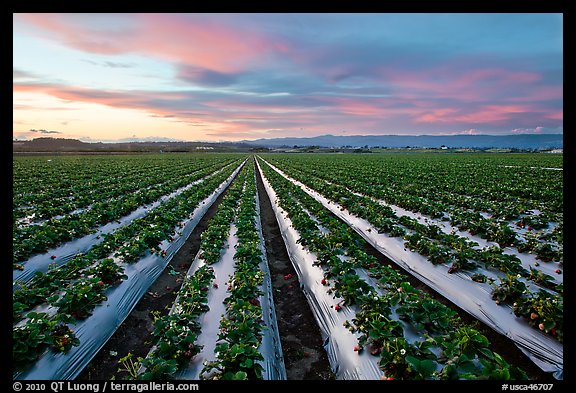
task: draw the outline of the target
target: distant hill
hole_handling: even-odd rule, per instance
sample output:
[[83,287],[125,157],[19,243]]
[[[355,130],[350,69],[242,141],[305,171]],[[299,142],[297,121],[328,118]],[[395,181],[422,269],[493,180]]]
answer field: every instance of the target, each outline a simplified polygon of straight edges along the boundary
[[120,142],[114,143],[92,142],[84,142],[72,139],[44,137],[31,140],[13,140],[13,152],[161,152],[188,152],[197,151],[244,152],[253,151],[260,148],[272,148],[317,146],[327,148],[359,148],[366,147],[407,148],[439,148],[443,146],[450,148],[466,148],[475,149],[508,148],[538,150],[563,148],[563,134],[519,134],[498,136],[490,135],[462,135],[440,136],[425,135],[417,136],[385,135],[350,136],[340,136],[328,135],[306,138],[284,138],[249,140],[237,142],[193,142],[171,141]]
[[563,148],[563,134],[516,134],[499,136],[491,135],[422,135],[416,136],[394,135],[339,136],[328,135],[306,138],[281,138],[250,140],[241,141],[249,145],[273,148],[300,146],[308,146],[331,147],[337,148],[346,147],[377,147],[400,148],[406,147],[429,148],[438,148],[445,146],[452,148],[473,148],[484,149],[495,148],[544,149]]
[[242,143],[227,142],[219,143],[193,142],[159,141],[106,143],[100,142],[84,142],[72,139],[43,137],[31,140],[19,141],[17,140],[13,141],[13,152],[103,152],[186,152],[199,151],[230,152],[237,151],[242,152],[249,151],[255,147]]

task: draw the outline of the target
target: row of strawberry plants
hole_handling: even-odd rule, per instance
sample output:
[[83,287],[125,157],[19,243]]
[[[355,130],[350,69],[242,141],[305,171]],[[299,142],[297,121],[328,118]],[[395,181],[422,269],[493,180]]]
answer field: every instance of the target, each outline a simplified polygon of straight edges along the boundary
[[191,275],[186,278],[179,291],[177,305],[169,315],[155,317],[153,335],[156,341],[155,348],[141,363],[145,370],[137,378],[144,380],[158,380],[172,378],[189,360],[203,349],[195,343],[202,327],[198,318],[208,310],[208,289],[214,279],[213,269],[208,265],[204,265]]
[[[372,355],[380,356],[380,365],[388,379],[508,379],[525,378],[525,373],[515,367],[511,366],[496,353],[490,350],[488,340],[474,328],[463,323],[452,310],[412,287],[407,281],[406,277],[392,269],[378,264],[377,260],[363,250],[365,243],[350,227],[334,217],[319,203],[310,197],[299,188],[270,169],[265,168],[264,172],[279,197],[282,208],[288,212],[294,226],[302,234],[299,242],[317,255],[319,264],[325,269],[324,285],[333,285],[335,295],[343,298],[345,303],[357,307],[356,317],[347,323],[349,329],[362,333],[357,347],[350,349],[361,353],[366,346]],[[371,276],[379,279],[384,294],[379,293],[356,273],[359,268],[366,270]],[[410,342],[405,338],[403,324],[394,315],[419,333],[421,339]],[[329,232],[323,235],[315,222],[300,205],[304,205]]]
[[[181,221],[190,213],[191,209],[199,203],[230,175],[227,170],[206,179],[196,187],[187,190],[176,197],[165,202],[145,216],[118,230],[105,236],[105,240],[91,248],[87,253],[77,255],[65,265],[52,269],[45,273],[37,272],[32,280],[13,293],[13,309],[15,319],[20,320],[23,312],[51,298],[53,294],[58,293],[76,279],[90,274],[90,268],[97,262],[101,265],[110,260],[109,255],[113,255],[124,262],[131,263],[136,261],[148,250],[155,252],[161,252],[158,245],[164,240],[172,239],[174,230],[181,225]],[[89,310],[85,310],[80,315],[84,315]]]
[[[446,213],[439,209],[429,209],[425,207],[428,202],[423,202],[409,207],[414,211],[421,213],[429,214],[433,220],[440,218],[446,219],[453,227],[461,231],[466,231],[472,236],[478,236],[485,240],[497,243],[501,247],[515,247],[519,253],[534,253],[537,259],[547,262],[554,261],[562,261],[563,257],[563,226],[562,222],[555,224],[550,231],[535,231],[534,229],[548,228],[549,223],[543,214],[537,215],[523,215],[521,219],[513,224],[499,218],[487,218],[477,211],[471,211],[456,207],[449,207],[450,214]],[[514,226],[521,228],[527,228],[522,235]],[[365,195],[353,191],[346,187],[347,190],[359,196]],[[377,202],[386,204],[386,202],[378,200],[372,196]],[[403,206],[407,207],[404,199],[401,199]]]
[[[108,183],[112,186],[120,182],[121,178],[114,176],[117,172],[118,166],[123,166],[125,175],[130,177],[137,176],[138,171],[135,160],[119,158],[105,159],[96,156],[84,157],[47,157],[43,156],[35,157],[22,157],[14,156],[13,161],[13,200],[14,206],[22,210],[26,210],[35,207],[41,207],[45,201],[56,200],[73,200],[77,198],[83,200],[85,194],[90,195],[90,188],[97,184],[107,188]],[[83,194],[75,193],[76,190]]]
[[[301,234],[309,229],[312,234],[316,228],[322,233],[329,232],[320,225],[307,227],[307,225],[319,222],[308,213],[304,206],[292,199],[287,199],[297,205],[292,216],[283,208],[277,190],[265,175],[261,164],[257,159],[258,171],[261,178],[264,190],[270,199],[272,210],[275,216],[291,262],[298,276],[300,286],[318,325],[330,365],[336,379],[350,380],[369,379],[380,379],[383,373],[378,366],[377,358],[367,355],[359,356],[350,350],[357,342],[358,336],[347,329],[344,323],[356,313],[348,306],[340,306],[341,299],[335,299],[330,292],[328,282],[324,277],[324,271],[318,264],[316,254],[312,253],[302,243],[307,235]],[[293,219],[297,220],[300,226],[297,231]],[[305,213],[301,218],[298,209]],[[292,276],[284,276],[285,280]]]
[[[155,188],[164,187],[175,180],[192,174],[208,167],[214,167],[214,171],[225,164],[223,160],[199,160],[188,166],[176,166],[161,168],[147,168],[138,173],[124,173],[122,167],[118,168],[123,176],[117,176],[113,182],[103,181],[99,183],[92,180],[77,184],[69,191],[69,196],[63,197],[46,198],[31,205],[23,206],[14,205],[13,213],[15,229],[22,229],[29,225],[39,225],[51,219],[57,219],[67,215],[79,214],[100,205],[105,204],[127,195],[143,193]],[[166,173],[172,173],[172,178],[166,178]]]
[[[315,190],[320,190],[322,194],[344,207],[351,213],[366,219],[374,225],[377,229],[394,237],[404,237],[407,247],[428,258],[431,263],[438,264],[450,264],[449,272],[453,273],[459,270],[474,270],[479,266],[475,261],[482,263],[485,268],[493,267],[505,273],[520,274],[527,279],[534,279],[534,274],[523,267],[518,257],[504,253],[500,247],[494,246],[488,246],[482,249],[477,249],[478,244],[454,233],[445,233],[435,224],[421,224],[415,219],[404,215],[399,217],[390,207],[381,204],[369,197],[352,192],[345,187],[332,183],[327,183],[320,179],[294,172],[293,177]],[[548,277],[548,280],[539,280],[537,284],[542,285],[552,281]]]
[[[505,192],[501,188],[501,183],[512,186],[508,181],[498,181],[498,192],[488,192],[481,203],[470,204],[471,201],[478,200],[477,194],[467,195],[458,194],[459,187],[466,186],[467,182],[449,181],[452,177],[458,179],[462,170],[451,171],[446,163],[433,158],[434,172],[427,172],[419,166],[426,163],[416,159],[402,161],[404,165],[400,170],[393,165],[386,166],[387,172],[382,171],[381,164],[387,162],[384,158],[372,160],[373,165],[369,173],[361,169],[367,166],[366,162],[359,163],[352,158],[333,160],[322,156],[323,165],[314,166],[306,163],[307,158],[297,160],[272,155],[271,158],[299,172],[309,173],[322,179],[344,185],[354,190],[404,208],[426,214],[434,218],[447,218],[464,230],[469,229],[485,239],[505,245],[529,246],[527,242],[521,239],[505,220],[520,218],[516,223],[520,228],[527,222],[539,223],[533,227],[529,225],[531,230],[548,226],[548,222],[561,222],[561,187],[558,201],[558,194],[537,195],[535,187],[558,189],[558,185],[548,178],[542,183],[531,184],[531,195],[536,194],[537,199],[531,202],[519,199],[513,190],[511,200],[498,205],[497,198]],[[560,260],[562,256],[562,227],[554,226],[551,237],[547,232],[538,233],[537,237],[542,237],[541,245],[532,250],[545,260]],[[493,165],[483,167],[476,179],[486,188],[490,188],[489,176],[503,176],[499,168],[494,174]],[[490,211],[493,215],[493,219],[487,219],[477,213],[469,212],[469,208],[475,211]],[[547,238],[553,237],[559,242],[559,247],[551,247]],[[415,173],[410,173],[406,167],[412,167],[415,162],[420,169]],[[516,183],[525,184],[532,179],[524,175]],[[543,210],[537,215],[529,213],[530,209]],[[437,197],[439,188],[444,189],[442,198]],[[517,212],[511,215],[504,216],[498,212]],[[438,172],[443,174],[442,180],[435,177]],[[330,164],[329,170],[316,169],[325,167]],[[458,156],[447,156],[456,160]],[[406,187],[395,183],[406,183]],[[393,179],[391,174],[398,173]],[[447,163],[458,164],[450,161]]]
[[[553,283],[549,276],[533,268],[529,271],[523,268],[518,258],[512,255],[506,254],[499,247],[491,246],[478,250],[474,248],[476,244],[463,237],[452,234],[444,234],[436,225],[424,225],[404,215],[398,219],[390,208],[379,204],[369,198],[360,196],[348,191],[344,187],[315,180],[310,177],[303,178],[297,174],[296,177],[312,188],[318,190],[322,190],[322,194],[341,205],[351,213],[368,220],[380,230],[393,236],[404,235],[406,247],[424,256],[433,264],[449,264],[448,273],[453,273],[459,270],[476,271],[479,266],[476,262],[481,262],[486,269],[496,268],[506,274],[500,280],[499,284],[493,285],[492,298],[497,304],[504,304],[503,300],[509,292],[519,292],[514,298],[523,304],[523,307],[515,307],[514,311],[517,316],[525,317],[529,325],[549,334],[559,341],[563,342],[563,285]],[[513,290],[517,287],[510,287],[508,281],[511,276],[516,280],[520,278],[531,281],[538,286],[547,287],[548,290],[539,289],[532,292],[525,284],[521,291]],[[477,273],[471,276],[472,281],[486,282],[485,274]],[[549,300],[548,307],[539,307],[542,297]],[[406,235],[405,226],[415,233]]]
[[[84,208],[95,202],[114,198],[129,193],[133,193],[150,186],[164,181],[166,173],[173,173],[175,178],[208,166],[216,164],[222,161],[219,157],[210,157],[206,158],[197,156],[193,159],[187,157],[167,159],[156,156],[119,156],[92,156],[88,157],[52,157],[48,166],[46,158],[14,157],[13,181],[14,185],[13,212],[15,224],[27,215],[30,222],[50,218]],[[40,159],[41,166],[35,165]]]
[[[558,253],[562,256],[562,251],[555,250],[548,241],[555,237],[562,243],[562,223],[558,224],[551,232],[534,235],[527,232],[524,239],[530,239],[528,243],[518,243],[518,253],[514,255],[504,254],[504,250],[499,246],[487,244],[482,250],[477,250],[478,243],[472,239],[467,241],[465,236],[455,236],[456,230],[468,230],[473,237],[477,230],[461,226],[453,227],[422,216],[416,218],[408,216],[411,212],[400,211],[395,214],[389,209],[388,205],[372,197],[373,201],[385,206],[385,212],[392,215],[384,220],[385,225],[382,229],[392,236],[403,236],[407,241],[407,246],[428,257],[430,261],[436,264],[456,259],[448,271],[452,273],[460,269],[473,269],[477,266],[468,260],[476,259],[484,263],[486,267],[494,266],[504,272],[514,271],[519,272],[527,278],[544,287],[554,289],[556,285],[555,281],[561,281],[561,276],[558,280],[536,268],[542,265],[537,261],[533,261],[520,253],[536,251],[536,258],[548,262],[553,259],[551,254]],[[489,220],[485,220],[491,226],[494,240],[505,246],[512,231],[508,226],[499,226]],[[397,218],[396,214],[400,215],[399,221],[400,225],[396,227],[390,218]],[[344,188],[356,197],[364,197],[365,195]],[[438,240],[446,246],[438,245],[426,237]],[[412,234],[406,234],[403,227],[416,231]],[[458,250],[454,258],[450,252],[450,248]],[[542,267],[550,272],[555,268],[550,266]],[[426,223],[427,227],[418,222],[418,218]],[[477,212],[473,214],[483,219],[482,215]],[[555,273],[560,274],[561,270],[556,268]],[[545,242],[538,242],[537,237]],[[530,272],[524,266],[528,265]],[[473,213],[467,212],[468,217]],[[534,268],[528,264],[533,263]],[[335,183],[328,182],[331,186]]]
[[197,270],[185,279],[170,313],[166,315],[155,317],[153,334],[155,345],[148,355],[141,363],[142,369],[138,376],[139,379],[173,379],[178,371],[188,364],[193,357],[202,351],[202,347],[195,342],[203,329],[198,318],[208,311],[208,293],[215,277],[214,270],[211,266],[218,263],[232,224],[235,219],[237,205],[241,195],[246,171],[245,166],[223,198],[216,213],[209,221],[206,230],[202,233]]
[[[292,157],[272,156],[303,170],[315,170],[320,175],[352,182],[358,186],[384,193],[385,199],[397,196],[398,203],[407,196],[419,197],[425,195],[424,201],[443,203],[453,206],[459,206],[469,209],[494,213],[499,216],[498,212],[515,212],[520,213],[535,209],[552,213],[562,213],[562,172],[536,171],[529,168],[528,164],[542,163],[542,166],[562,166],[562,157],[539,154],[503,155],[467,154],[463,155],[413,154],[381,154],[372,156],[336,155],[300,155],[296,160]],[[508,169],[504,164],[513,162],[521,164]],[[362,169],[369,167],[370,171]]]
[[[37,273],[36,277],[29,284],[13,293],[14,333],[25,345],[26,337],[35,334],[29,314],[24,313],[47,300],[52,307],[50,320],[74,324],[74,320],[82,320],[90,316],[94,307],[106,298],[104,291],[113,285],[117,284],[123,273],[123,264],[135,262],[147,252],[158,252],[164,255],[159,246],[163,241],[170,240],[174,231],[199,203],[214,191],[231,173],[223,172],[207,180],[198,186],[161,205],[145,217],[107,236],[105,241],[93,247],[88,253],[76,256],[67,264],[46,273]],[[27,357],[27,351],[17,349],[23,346],[15,345],[14,359]],[[104,283],[105,275],[112,276],[109,283]],[[123,256],[120,261],[116,262],[118,256]],[[115,258],[109,257],[116,251]],[[129,253],[125,248],[130,248]]]
[[119,198],[109,201],[96,202],[90,210],[76,215],[68,215],[58,219],[51,219],[43,224],[13,230],[13,266],[22,269],[21,264],[32,255],[45,252],[51,248],[76,238],[95,232],[98,227],[128,214],[139,207],[155,201],[162,197],[171,193],[214,172],[225,165],[219,165],[201,169],[191,174],[180,176],[140,193],[128,193]]
[[263,323],[262,310],[259,298],[263,293],[261,289],[264,278],[264,274],[260,268],[262,257],[257,222],[255,174],[253,161],[247,168],[247,178],[238,211],[238,217],[236,222],[238,243],[234,257],[235,263],[235,273],[229,284],[230,296],[225,299],[226,313],[220,323],[219,342],[216,347],[217,359],[206,364],[202,373],[207,375],[206,379],[226,380],[250,379],[262,379],[263,368],[260,362],[264,359],[259,350],[262,340]]
[[[497,332],[513,338],[516,345],[526,352],[530,359],[546,371],[553,370],[555,378],[561,378],[562,373],[563,357],[561,344],[563,335],[562,330],[563,322],[562,315],[563,303],[561,295],[544,296],[549,302],[549,307],[543,308],[541,300],[545,292],[532,293],[526,290],[523,295],[523,301],[532,305],[537,312],[526,313],[527,307],[515,309],[521,302],[514,305],[514,312],[518,317],[525,316],[528,322],[525,326],[522,320],[514,317],[512,307],[502,307],[495,296],[496,305],[490,305],[489,286],[478,284],[478,286],[470,285],[470,276],[466,274],[460,274],[456,277],[450,279],[446,274],[446,270],[442,269],[438,272],[436,267],[427,267],[421,264],[427,260],[412,255],[405,250],[401,252],[401,242],[385,235],[376,234],[375,228],[370,226],[365,230],[367,222],[363,223],[347,212],[343,212],[344,208],[334,205],[328,200],[311,191],[307,188],[303,188],[336,215],[354,228],[382,253],[389,256],[394,261],[440,293],[446,294],[452,302],[494,328]],[[530,332],[532,325],[544,333],[550,334],[550,338]],[[469,307],[474,304],[482,304],[481,308]],[[464,297],[457,294],[454,288],[458,288]],[[476,275],[471,275],[473,281]]]

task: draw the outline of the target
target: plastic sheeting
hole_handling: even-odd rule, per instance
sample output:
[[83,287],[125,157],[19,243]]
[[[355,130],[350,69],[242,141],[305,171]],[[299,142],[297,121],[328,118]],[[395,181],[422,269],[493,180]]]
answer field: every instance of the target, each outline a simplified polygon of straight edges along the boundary
[[[398,217],[407,216],[424,225],[437,225],[441,231],[447,234],[455,233],[458,236],[467,238],[471,241],[478,243],[476,249],[494,246],[500,246],[497,242],[489,241],[479,236],[470,234],[469,232],[463,231],[452,225],[449,221],[436,219],[425,215],[418,212],[414,212],[392,204],[390,204],[385,201],[357,192],[345,187],[347,191],[357,196],[369,198],[383,206],[390,207]],[[517,248],[509,247],[503,248],[505,254],[516,256],[525,270],[535,269],[550,276],[552,281],[557,284],[563,283],[563,273],[559,274],[555,270],[561,267],[559,262],[543,262],[538,260],[535,254],[525,253],[520,253]],[[509,223],[509,227],[518,234],[522,236],[529,230],[516,228],[513,224]],[[490,214],[485,212],[480,213],[486,218],[490,218]],[[327,184],[335,185],[335,183],[326,181]]]
[[431,288],[435,290],[456,305],[501,334],[510,338],[517,346],[523,352],[539,367],[544,371],[552,373],[556,379],[563,379],[563,344],[551,337],[530,326],[521,318],[515,316],[510,305],[498,305],[491,299],[491,286],[487,284],[477,283],[470,280],[467,274],[460,272],[448,274],[445,266],[435,266],[422,256],[406,249],[402,239],[390,237],[384,234],[380,234],[368,221],[354,216],[334,202],[329,200],[300,182],[291,178],[273,165],[269,164],[277,172],[301,188],[351,227],[381,253],[389,258],[409,273]]
[[259,300],[262,308],[263,317],[266,328],[263,333],[261,349],[261,352],[265,360],[261,363],[264,369],[263,373],[264,379],[271,380],[285,380],[287,379],[276,314],[273,296],[273,290],[267,258],[260,217],[260,202],[257,189],[256,192],[256,203],[257,213],[256,224],[259,236],[262,256],[262,261],[260,264],[260,269],[264,274],[264,281],[261,288],[263,293]]
[[[324,274],[322,268],[313,264],[316,260],[315,256],[298,244],[299,234],[293,227],[286,213],[278,204],[276,194],[267,179],[262,175],[264,186],[271,201],[274,212],[291,261],[296,271],[304,293],[319,326],[332,370],[338,380],[371,380],[380,379],[384,373],[378,366],[379,358],[371,355],[366,351],[359,353],[352,350],[358,343],[361,333],[353,333],[344,326],[344,322],[355,317],[356,313],[354,306],[344,305],[340,311],[336,311],[334,306],[343,300],[328,293],[328,288],[321,284]],[[262,173],[259,164],[258,169]]]
[[[233,257],[235,252],[234,248],[239,240],[236,237],[236,226],[232,225],[227,241],[224,247],[225,251],[218,262],[210,265],[214,270],[215,279],[214,283],[218,284],[218,288],[210,287],[207,298],[209,310],[200,317],[201,332],[197,338],[196,344],[202,346],[202,351],[192,358],[188,367],[179,372],[175,376],[176,379],[198,380],[204,366],[204,362],[216,360],[215,349],[218,339],[220,322],[226,310],[223,302],[227,295],[227,284],[234,275],[235,269]],[[206,263],[199,257],[201,252],[200,250],[189,270],[188,275],[192,275],[201,267]]]
[[182,234],[172,242],[162,241],[161,246],[167,253],[165,257],[154,254],[148,254],[136,263],[128,265],[123,273],[128,277],[118,285],[106,291],[107,300],[97,306],[89,318],[70,325],[76,336],[80,341],[80,345],[72,348],[67,354],[57,353],[49,350],[35,362],[31,367],[24,371],[13,375],[13,379],[32,380],[67,380],[74,379],[92,359],[105,344],[129,314],[150,286],[160,275],[174,256],[185,242],[196,226],[221,193],[225,190],[247,161],[243,161],[234,171],[215,191],[196,207],[182,229]]
[[[224,301],[228,294],[227,289],[227,284],[235,274],[235,263],[234,258],[235,250],[238,240],[236,236],[237,228],[233,223],[225,247],[225,251],[218,262],[212,265],[215,277],[214,281],[219,287],[210,287],[207,300],[209,309],[201,318],[202,329],[195,343],[202,346],[202,351],[191,360],[188,367],[176,373],[175,378],[189,380],[199,380],[205,362],[216,361],[215,347],[219,341],[218,336],[220,328],[220,322],[226,311]],[[259,204],[257,204],[258,210],[257,226],[261,243],[261,249],[263,257],[259,268],[264,272],[264,281],[261,288],[263,293],[259,298],[262,310],[265,327],[261,345],[259,349],[264,359],[260,363],[263,368],[263,380],[286,380],[286,373],[279,335],[273,298],[272,286],[267,262],[265,257],[266,253],[259,218]],[[201,252],[198,252],[186,276],[192,276],[198,269],[204,265],[204,261],[199,257]],[[177,297],[170,313],[174,310],[179,300]]]
[[[399,217],[403,215],[416,219],[420,224],[429,225],[433,224],[438,226],[444,233],[449,234],[453,232],[459,236],[467,238],[472,241],[478,243],[478,248],[483,248],[491,246],[499,246],[498,243],[484,239],[476,235],[472,235],[468,232],[459,230],[457,227],[452,226],[449,221],[438,220],[421,214],[410,211],[394,205],[389,204],[384,201],[373,198],[379,204],[392,208],[395,214]],[[538,261],[535,254],[521,253],[516,248],[510,247],[503,248],[505,254],[516,256],[520,261],[522,265],[526,270],[535,269],[540,271],[550,276],[555,283],[563,283],[563,274],[557,274],[555,270],[559,268],[559,262],[546,262]],[[521,234],[528,230],[519,230],[510,225],[514,231]],[[358,195],[367,196],[358,193],[354,193]]]
[[[105,240],[104,235],[108,234],[121,227],[128,225],[133,221],[144,216],[162,203],[173,198],[197,184],[201,183],[207,178],[204,177],[176,190],[169,194],[161,197],[156,201],[152,203],[138,208],[129,214],[117,220],[100,227],[95,232],[71,241],[49,250],[45,253],[36,255],[30,258],[23,265],[24,270],[13,270],[13,292],[21,287],[21,283],[25,283],[31,280],[36,272],[46,272],[50,266],[60,266],[65,264],[78,254],[86,252],[92,247],[100,243]],[[217,170],[210,175],[210,177],[220,172],[230,165],[226,165],[225,167]],[[51,256],[56,256],[56,259],[52,260]]]

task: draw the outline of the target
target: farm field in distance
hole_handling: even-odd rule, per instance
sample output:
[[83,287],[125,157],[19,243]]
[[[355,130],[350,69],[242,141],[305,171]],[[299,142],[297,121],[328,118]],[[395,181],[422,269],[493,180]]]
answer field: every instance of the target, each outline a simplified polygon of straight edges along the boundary
[[563,154],[529,153],[379,153],[375,154],[285,153],[200,153],[57,155],[13,156],[13,380],[237,380],[333,379],[345,380],[563,380],[563,188]]

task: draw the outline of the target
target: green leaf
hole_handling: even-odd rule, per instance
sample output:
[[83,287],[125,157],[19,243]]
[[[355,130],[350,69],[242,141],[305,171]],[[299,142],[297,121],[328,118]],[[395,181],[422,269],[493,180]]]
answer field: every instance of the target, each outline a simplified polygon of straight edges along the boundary
[[486,348],[479,348],[478,351],[482,354],[489,359],[494,359],[494,355],[492,351],[490,349]]
[[469,360],[465,360],[467,361],[459,362],[458,366],[458,370],[465,373],[469,373],[473,372],[476,368],[473,362]]
[[248,358],[241,362],[240,365],[242,368],[246,368],[248,369],[252,367],[253,365],[253,360],[250,358]]
[[232,380],[247,380],[247,373],[243,371],[239,371],[233,375]]
[[425,378],[433,374],[436,369],[436,364],[434,361],[427,359],[420,361],[420,367],[419,371],[422,375]]
[[405,359],[420,376],[425,379],[426,378],[433,374],[436,369],[436,364],[433,360],[427,359],[421,360],[415,357],[408,355]]
[[543,322],[545,330],[548,331],[555,327],[556,325],[557,324],[553,321],[549,320],[546,320]]

